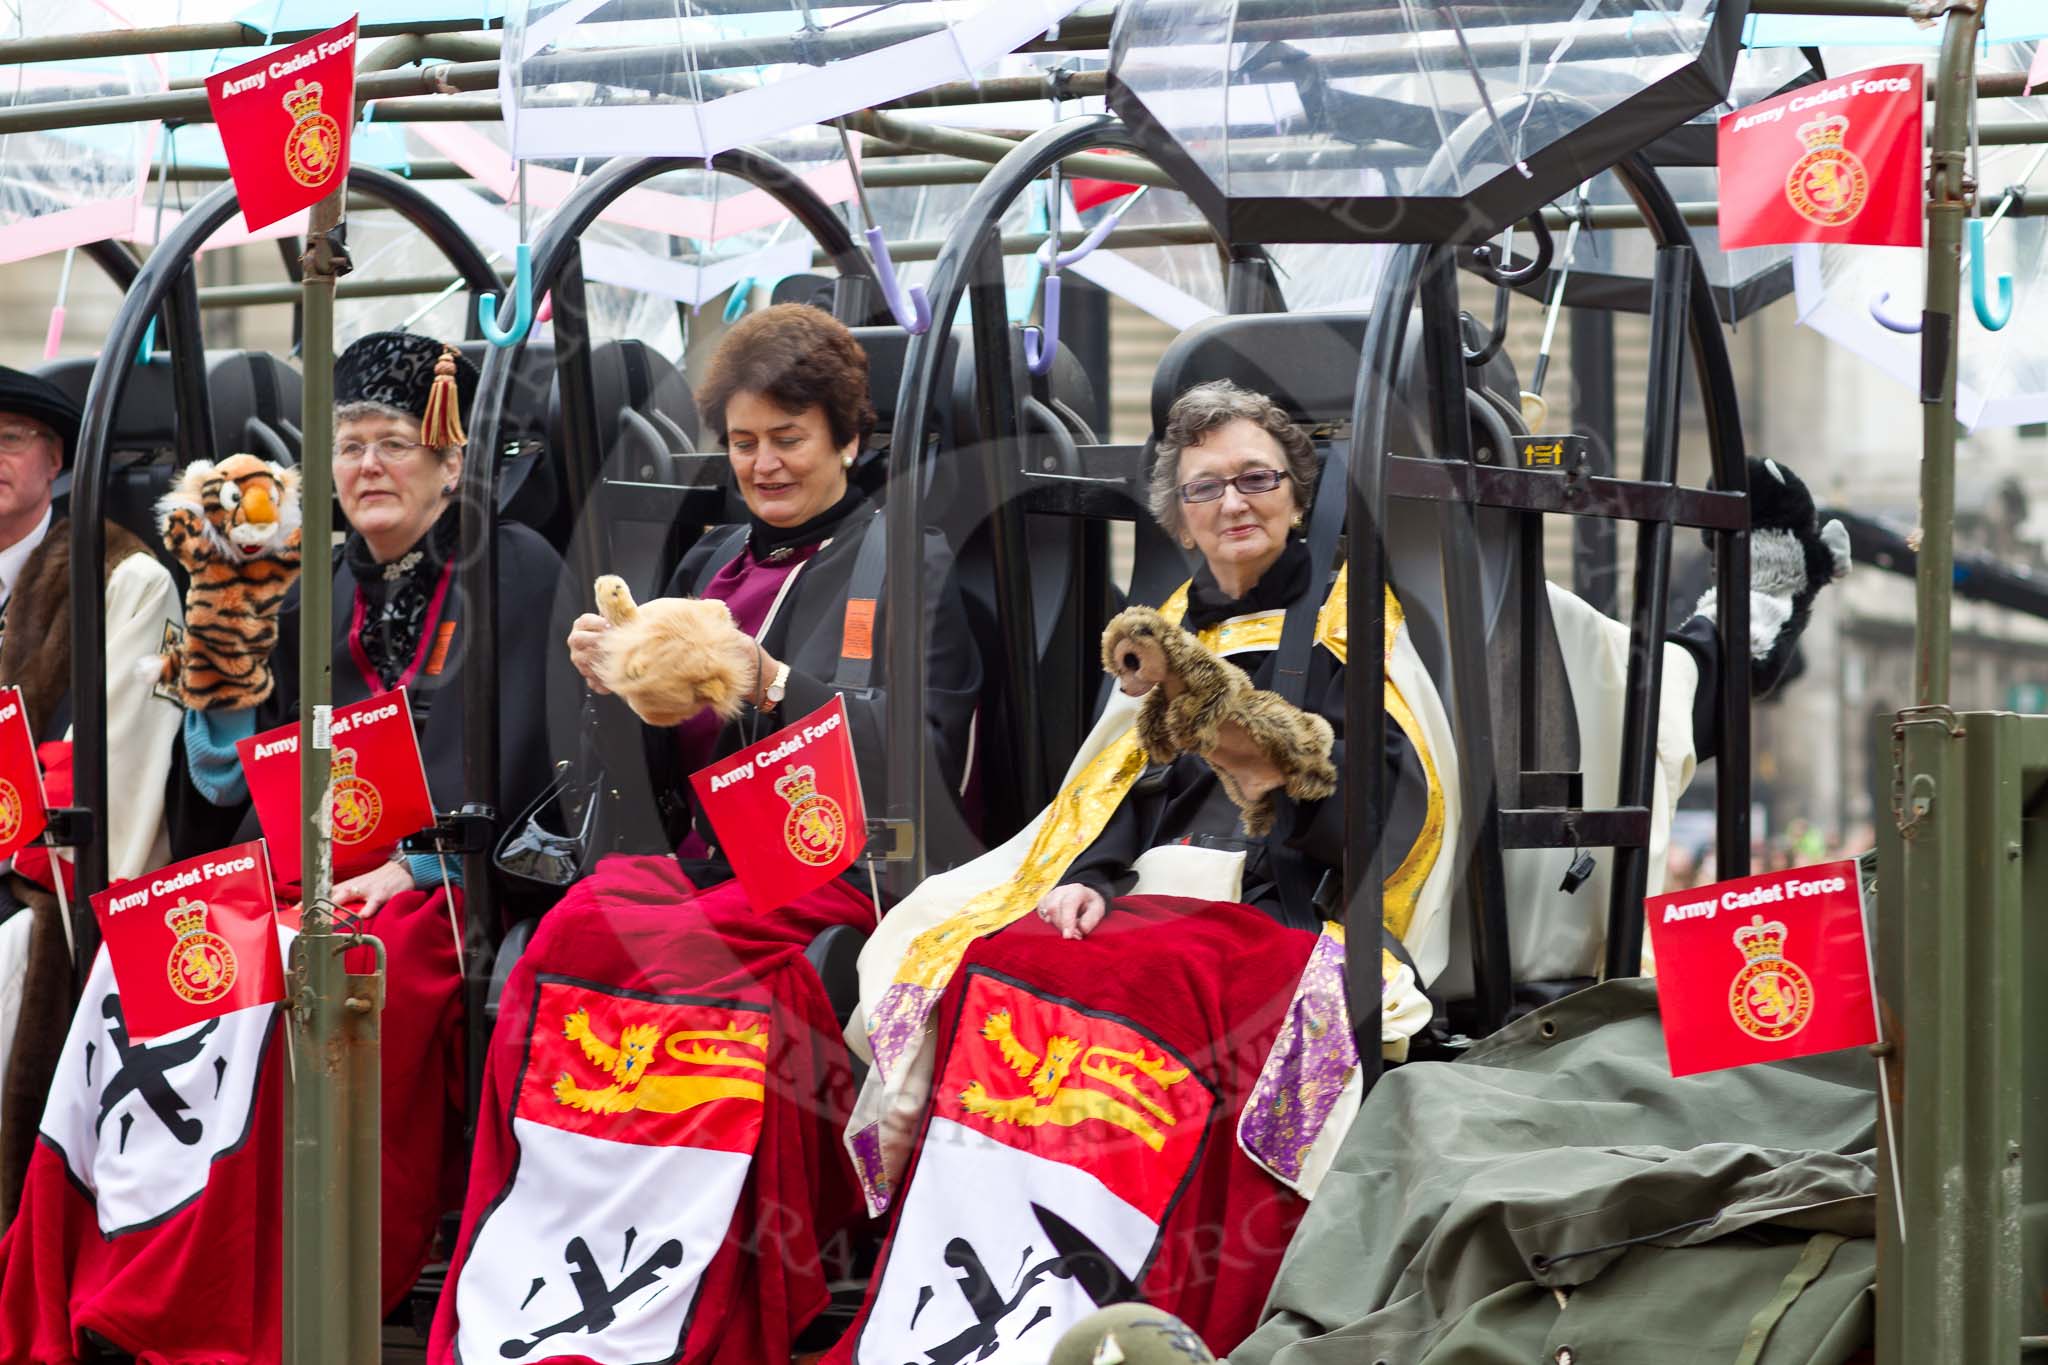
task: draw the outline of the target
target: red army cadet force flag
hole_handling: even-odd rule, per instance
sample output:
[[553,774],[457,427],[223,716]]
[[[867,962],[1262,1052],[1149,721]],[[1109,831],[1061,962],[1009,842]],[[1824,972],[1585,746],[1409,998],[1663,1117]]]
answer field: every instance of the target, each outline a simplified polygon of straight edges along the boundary
[[[404,688],[335,709],[331,717],[333,797],[332,854],[337,881],[369,871],[387,860],[400,840],[434,823],[434,809]],[[281,881],[297,884],[301,851],[299,728],[295,723],[237,741],[237,749],[258,818]]]
[[852,864],[866,844],[866,820],[844,701],[836,695],[830,703],[786,728],[692,775],[691,781],[725,858],[757,911],[771,912],[828,882]]
[[339,187],[346,172],[354,108],[356,17],[332,29],[211,76],[206,81],[209,103],[218,126],[247,228],[254,231],[313,205]]
[[1723,116],[1718,124],[1719,230],[1723,249],[1802,243],[1922,246],[1923,74],[1918,64],[1868,69],[1781,95]]
[[0,859],[12,858],[43,832],[47,825],[46,807],[36,746],[18,687],[0,688]]
[[152,1039],[222,1015],[283,999],[283,972],[268,865],[260,839],[175,863],[138,878],[116,884],[91,899],[113,969],[130,1038]]
[[1858,868],[1852,860],[1740,879],[1651,898],[1646,901],[1671,1068],[1675,1076],[1869,1045],[1878,1039]]

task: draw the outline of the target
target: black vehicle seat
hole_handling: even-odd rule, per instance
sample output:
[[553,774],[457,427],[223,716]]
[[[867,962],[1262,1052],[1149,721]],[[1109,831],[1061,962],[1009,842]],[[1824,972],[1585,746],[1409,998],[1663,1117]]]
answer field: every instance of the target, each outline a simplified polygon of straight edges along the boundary
[[[531,342],[518,349],[506,393],[499,433],[501,446],[496,454],[496,491],[499,516],[530,526],[558,546],[565,543],[571,510],[563,507],[560,455],[551,441],[549,420],[555,377],[553,345]],[[481,369],[493,346],[488,341],[472,340],[458,343],[459,352]]]
[[296,465],[302,459],[302,381],[299,371],[271,353],[240,349],[208,356],[207,368],[216,457],[243,451],[282,465]]
[[[621,340],[599,344],[592,351],[592,372],[599,431],[600,511],[584,533],[601,536],[606,549],[604,570],[623,576],[638,596],[660,592],[693,531],[666,514],[675,505],[630,498],[606,500],[603,486],[615,483],[705,488],[708,496],[694,500],[697,507],[722,509],[721,521],[741,515],[743,509],[730,488],[723,459],[700,459],[701,428],[693,394],[684,376],[666,357],[639,340]],[[567,436],[557,391],[551,406],[550,429],[555,445],[567,453]]]

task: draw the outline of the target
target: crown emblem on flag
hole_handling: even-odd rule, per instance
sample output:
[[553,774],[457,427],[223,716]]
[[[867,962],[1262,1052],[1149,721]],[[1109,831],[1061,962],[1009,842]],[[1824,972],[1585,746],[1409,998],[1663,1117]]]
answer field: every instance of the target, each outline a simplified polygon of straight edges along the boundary
[[295,122],[303,122],[320,114],[323,88],[320,82],[301,81],[283,95],[282,103]]
[[181,897],[179,903],[164,914],[165,921],[177,938],[183,940],[195,938],[205,933],[209,907],[202,901],[190,901]]
[[338,748],[331,755],[333,838],[338,844],[353,845],[362,842],[377,829],[382,815],[382,798],[376,787],[357,773],[358,754],[352,748]]
[[1797,128],[1797,135],[1808,148],[1814,150],[1841,148],[1845,143],[1850,120],[1839,114],[1823,115]]
[[1764,922],[1760,916],[1755,916],[1751,923],[1737,928],[1733,936],[1736,944],[1749,962],[1783,960],[1787,929],[1782,922]]
[[793,766],[787,769],[784,776],[775,780],[773,787],[777,794],[794,807],[817,794],[816,774],[813,767],[806,765],[800,768]]
[[334,751],[330,764],[331,774],[336,783],[355,780],[357,757],[355,750],[343,748]]

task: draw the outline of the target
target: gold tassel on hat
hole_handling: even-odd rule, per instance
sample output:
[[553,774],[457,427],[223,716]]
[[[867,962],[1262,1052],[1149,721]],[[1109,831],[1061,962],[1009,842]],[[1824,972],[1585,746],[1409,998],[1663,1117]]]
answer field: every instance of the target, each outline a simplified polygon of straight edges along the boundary
[[435,374],[421,421],[421,440],[423,444],[439,449],[466,444],[467,439],[462,422],[457,381],[457,350],[452,346],[445,346],[435,365]]

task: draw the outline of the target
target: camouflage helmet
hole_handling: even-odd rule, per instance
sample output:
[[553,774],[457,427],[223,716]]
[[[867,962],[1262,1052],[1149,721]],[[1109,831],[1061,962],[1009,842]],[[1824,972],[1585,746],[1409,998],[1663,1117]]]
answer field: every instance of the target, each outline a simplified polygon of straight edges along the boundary
[[1056,1344],[1048,1365],[1213,1365],[1216,1359],[1194,1330],[1170,1314],[1143,1303],[1124,1303],[1101,1309],[1070,1328]]

